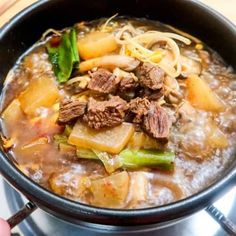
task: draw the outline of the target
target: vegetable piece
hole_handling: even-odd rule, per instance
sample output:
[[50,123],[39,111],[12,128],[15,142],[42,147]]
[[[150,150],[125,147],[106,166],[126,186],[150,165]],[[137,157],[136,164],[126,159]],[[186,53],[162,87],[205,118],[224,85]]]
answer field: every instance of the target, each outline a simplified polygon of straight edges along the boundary
[[68,139],[68,137],[70,134],[72,130],[72,127],[70,125],[66,125],[64,130],[63,133],[59,134],[55,134],[53,137],[54,141],[58,146],[60,153],[66,156],[72,156],[72,157],[76,155],[76,147],[71,145],[67,143]]
[[39,157],[39,153],[45,152],[45,153],[49,151],[51,149],[51,145],[49,143],[49,139],[48,141],[47,137],[42,137],[31,140],[30,142],[29,142],[21,146],[16,146],[15,152],[16,150],[17,155],[22,156],[24,156],[24,163],[31,163],[35,161],[34,157],[38,156],[39,164],[41,160],[41,157]]
[[163,144],[158,143],[157,140],[151,137],[143,132],[134,132],[134,133],[128,144],[128,148],[133,149],[161,149],[162,146],[163,148]]
[[13,138],[8,138],[4,137],[1,133],[0,137],[3,144],[3,147],[5,151],[7,151],[13,147],[15,142],[15,139]]
[[62,155],[73,157],[76,155],[76,147],[68,144],[66,143],[59,143],[59,150]]
[[36,139],[29,143],[25,145],[21,148],[23,150],[33,148],[36,146],[40,145],[47,144],[49,141],[47,137],[41,137],[37,139]]
[[98,159],[97,155],[95,154],[93,150],[88,149],[84,148],[77,148],[76,153],[79,158],[92,159]]
[[211,89],[204,80],[199,77],[195,75],[192,75],[188,77],[187,82],[188,93],[187,97],[190,102],[194,107],[208,111],[217,112],[221,112],[225,110],[225,106],[223,102],[220,99]]
[[78,64],[80,60],[77,47],[77,35],[75,29],[71,29],[69,34],[71,46],[73,57],[73,63],[75,63],[75,66],[77,62]]
[[56,47],[50,46],[50,44],[47,44],[47,49],[49,56],[49,58],[53,66],[55,75],[56,75],[58,82],[63,83],[61,82],[66,82],[69,78],[71,74],[73,67],[73,62],[74,54],[72,53],[70,41],[69,36],[68,34],[63,34],[60,41],[60,45]]
[[54,142],[58,144],[58,145],[62,143],[65,144],[67,143],[68,137],[63,134],[58,134],[54,135],[53,139],[54,137]]
[[111,173],[120,168],[128,168],[132,169],[146,167],[158,168],[166,170],[173,170],[174,166],[174,160],[175,156],[174,153],[168,152],[164,152],[152,150],[143,150],[145,149],[138,150],[126,149],[122,151],[117,155],[109,155],[108,153],[95,150],[77,148],[77,156],[81,158],[94,159],[98,159],[102,161],[104,165],[107,172]]
[[64,130],[63,133],[59,134],[55,134],[53,138],[54,138],[54,142],[58,144],[62,144],[61,143],[69,145],[67,144],[68,138],[68,137],[71,133],[72,131],[72,127],[70,125],[66,125]]
[[175,156],[174,153],[168,152],[162,152],[151,150],[136,150],[124,149],[119,155],[122,166],[128,168],[152,167],[155,167],[163,169],[172,171],[174,168],[174,160]]
[[3,112],[1,116],[2,119],[4,119],[4,122],[7,122],[7,124],[11,124],[12,125],[16,123],[23,115],[22,108],[21,110],[21,105],[18,99],[14,99]]
[[65,171],[61,173],[53,173],[50,177],[48,181],[50,187],[53,191],[54,192],[59,195],[69,196],[75,198],[79,198],[82,200],[85,195],[86,191],[88,187],[87,187],[90,183],[89,177],[85,176],[69,170],[70,171]]
[[112,156],[105,152],[101,152],[93,150],[94,152],[97,156],[102,162],[105,167],[105,168],[108,173],[112,173],[113,172],[123,166],[122,165],[122,164],[118,155],[114,156]]
[[95,31],[88,34],[84,37],[78,40],[78,47],[79,53],[82,59],[87,60],[93,58],[102,56],[112,52],[116,50],[118,46],[116,42],[115,38],[112,34],[108,33]]
[[96,130],[90,128],[84,124],[79,121],[78,121],[74,127],[70,136],[69,135],[68,143],[76,146],[79,147],[98,150],[116,154],[120,152],[125,146],[129,140],[132,135],[133,135],[134,129],[133,125],[129,123],[123,123],[120,125],[113,128],[108,129]]
[[129,172],[131,181],[130,182],[130,197],[129,208],[132,208],[143,202],[143,203],[146,202],[148,195],[147,197],[148,189],[148,178],[145,174],[145,172],[139,171],[137,172],[131,172],[130,174]]
[[74,55],[71,49],[71,46],[69,36],[68,34],[63,34],[61,38],[61,43],[58,49],[58,66],[59,70],[57,75],[56,75],[58,79],[58,82],[63,83],[61,82],[66,82],[69,78],[72,72],[73,67],[73,63]]
[[133,58],[128,56],[118,55],[106,55],[108,56],[104,56],[91,59],[87,60],[80,63],[80,72],[83,73],[90,70],[95,67],[100,67],[110,69],[114,69],[118,67],[126,71],[133,71],[140,63],[139,61]]
[[59,43],[55,45],[52,41],[49,41],[46,45],[47,50],[49,55],[49,58],[53,66],[54,72],[56,76],[59,83],[61,83],[65,82],[70,78],[73,68],[77,67],[77,66],[79,62],[79,57],[77,47],[77,38],[75,29],[72,29],[68,32],[64,32],[61,37]]
[[125,201],[127,197],[129,188],[129,184],[130,180],[129,176],[127,172],[123,171],[124,172],[117,173],[104,178],[91,181],[91,188],[90,188],[93,195],[93,197],[92,204],[98,206],[102,207],[115,208],[120,208],[124,207],[126,203]]
[[217,127],[215,123],[211,122],[208,126],[207,128],[208,128],[206,140],[207,144],[208,145],[213,148],[226,148],[229,144],[229,143],[225,134]]
[[64,130],[64,134],[67,136],[69,136],[71,134],[72,130],[72,126],[68,125],[66,125]]
[[46,76],[42,76],[42,77],[36,79],[32,79],[29,84],[25,91],[24,91],[20,94],[19,99],[21,106],[21,107],[26,114],[29,115],[33,116],[37,114],[37,109],[41,107],[48,107],[52,106],[59,97],[59,91],[55,83],[52,78]]
[[144,136],[146,135],[142,132],[134,132],[134,133],[128,144],[128,148],[133,149],[141,149],[143,147],[143,143],[144,143],[145,138]]

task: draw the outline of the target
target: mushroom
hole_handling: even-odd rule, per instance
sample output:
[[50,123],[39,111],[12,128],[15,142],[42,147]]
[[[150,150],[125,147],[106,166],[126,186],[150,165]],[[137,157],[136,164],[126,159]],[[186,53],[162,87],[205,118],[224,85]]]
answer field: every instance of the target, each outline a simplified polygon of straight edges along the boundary
[[108,56],[104,56],[91,59],[84,61],[80,63],[80,72],[83,73],[92,69],[96,67],[100,67],[109,69],[113,69],[117,67],[126,71],[133,71],[140,63],[139,61],[133,58],[128,56],[118,55],[106,55]]

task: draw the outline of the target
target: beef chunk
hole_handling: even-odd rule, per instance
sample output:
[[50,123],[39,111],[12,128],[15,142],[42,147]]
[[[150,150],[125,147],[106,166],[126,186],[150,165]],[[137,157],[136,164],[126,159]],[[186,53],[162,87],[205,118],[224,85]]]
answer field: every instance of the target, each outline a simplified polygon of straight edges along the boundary
[[139,78],[140,85],[147,88],[154,90],[158,90],[162,88],[163,86],[164,75],[164,71],[160,68],[157,66],[150,64],[152,63],[145,62],[144,64],[137,68],[137,75]]
[[148,99],[144,98],[138,98],[132,99],[129,104],[129,111],[134,115],[133,122],[136,123],[141,123],[142,121],[143,116],[146,115],[149,109],[150,103]]
[[118,125],[122,123],[124,119],[125,113],[128,107],[126,101],[117,96],[113,96],[107,101],[98,101],[91,97],[89,100],[88,106],[87,113],[84,117],[84,121],[88,123],[88,126],[95,129],[99,129],[109,127],[113,127]]
[[120,81],[120,79],[107,70],[102,68],[90,74],[91,79],[88,85],[88,88],[94,91],[106,94],[107,93],[111,93],[115,92],[117,88]]
[[164,94],[164,90],[163,88],[158,90],[153,90],[146,88],[141,88],[137,91],[136,96],[139,97],[146,98],[151,101],[156,101],[160,99]]
[[127,76],[123,78],[120,82],[120,85],[119,90],[121,93],[124,92],[128,92],[134,90],[138,85],[137,80],[136,82],[134,78],[131,74],[130,76]]
[[133,73],[124,71],[119,68],[115,68],[117,69],[114,69],[113,74],[116,75],[120,82],[119,85],[119,87],[116,94],[122,98],[127,101],[130,101],[135,95],[135,90],[138,85],[138,79]]
[[86,102],[84,102],[77,100],[68,99],[64,99],[60,104],[59,114],[59,118],[58,119],[59,123],[67,123],[81,116],[85,113],[86,106]]
[[127,101],[129,101],[133,98],[135,97],[135,91],[138,86],[138,82],[136,81],[132,75],[122,78],[121,80],[118,92],[117,94],[122,98]]
[[153,101],[157,101],[162,98],[164,94],[164,90],[162,89],[158,90],[157,90],[150,92],[148,96],[146,97],[150,100]]
[[146,132],[151,136],[154,138],[158,139],[161,141],[167,141],[169,136],[171,122],[168,115],[164,109],[153,102],[152,101],[148,111],[146,115],[144,115],[142,127],[144,130]]

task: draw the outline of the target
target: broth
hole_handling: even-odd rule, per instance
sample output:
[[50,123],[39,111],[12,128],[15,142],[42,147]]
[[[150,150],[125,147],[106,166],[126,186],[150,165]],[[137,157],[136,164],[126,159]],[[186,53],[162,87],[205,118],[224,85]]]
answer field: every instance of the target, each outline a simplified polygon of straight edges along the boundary
[[[4,146],[9,155],[14,157],[20,170],[34,181],[57,194],[83,203],[110,208],[142,208],[163,205],[188,197],[198,192],[217,180],[234,158],[236,139],[236,75],[232,68],[225,63],[220,56],[199,40],[160,23],[142,19],[122,18],[104,19],[76,24],[76,41],[73,41],[73,30],[53,31],[50,36],[44,35],[44,39],[34,45],[20,60],[10,72],[5,82],[2,94],[2,107],[1,122]],[[72,53],[76,44],[78,48],[80,60]]]

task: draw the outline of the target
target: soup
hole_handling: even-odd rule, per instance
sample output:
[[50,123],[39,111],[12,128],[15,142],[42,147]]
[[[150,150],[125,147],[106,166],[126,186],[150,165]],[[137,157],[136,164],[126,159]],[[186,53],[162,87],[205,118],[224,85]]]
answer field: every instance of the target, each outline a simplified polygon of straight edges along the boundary
[[114,208],[142,208],[163,205],[188,197],[205,188],[218,179],[223,171],[231,162],[235,151],[236,129],[236,75],[231,67],[226,64],[218,54],[210,49],[204,43],[192,36],[166,25],[145,19],[114,17],[89,22],[82,22],[60,31],[48,30],[36,44],[20,58],[5,80],[1,103],[2,107],[1,120],[3,147],[13,159],[20,171],[42,186],[61,196],[80,202],[101,207]]

